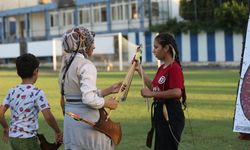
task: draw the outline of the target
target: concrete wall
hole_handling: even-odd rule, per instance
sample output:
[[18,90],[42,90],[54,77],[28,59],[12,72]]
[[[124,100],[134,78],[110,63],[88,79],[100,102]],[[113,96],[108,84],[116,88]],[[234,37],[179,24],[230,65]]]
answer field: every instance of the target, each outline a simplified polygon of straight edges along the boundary
[[[184,33],[176,34],[175,37],[177,43],[181,61],[186,62],[239,62],[241,58],[242,49],[243,35],[235,33],[227,33],[223,31],[219,31],[215,32],[208,32],[210,33],[202,32],[197,34],[188,32],[189,33]],[[140,43],[144,45],[144,51],[143,56],[145,61],[149,62],[156,61],[152,53],[153,45],[153,40],[156,35],[155,33],[144,33],[138,32],[140,33],[129,33],[128,40],[132,43],[140,44]]]

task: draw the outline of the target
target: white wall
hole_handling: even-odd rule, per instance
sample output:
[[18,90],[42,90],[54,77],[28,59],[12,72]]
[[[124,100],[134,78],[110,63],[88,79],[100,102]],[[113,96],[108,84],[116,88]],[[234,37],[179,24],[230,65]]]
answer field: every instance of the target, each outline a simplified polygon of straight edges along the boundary
[[[62,55],[62,51],[61,40],[60,38],[57,38],[52,40],[46,41],[27,42],[27,52],[30,53],[31,53],[39,57],[48,57],[53,56],[53,52],[56,52],[57,57]],[[114,54],[114,36],[112,35],[110,36],[96,36],[95,39],[95,47],[96,47],[94,51],[95,54]],[[14,44],[0,44],[0,58],[15,58],[19,56],[20,54],[19,42]]]
[[208,51],[207,48],[206,44],[207,46],[207,41],[206,34],[205,32],[201,32],[198,36],[199,41],[197,42],[199,42],[198,45],[198,60],[201,61],[206,61],[204,62],[208,61],[208,53],[207,55]]
[[16,43],[14,44],[4,44],[0,45],[0,58],[15,58],[19,56],[20,55],[19,44],[20,43]]
[[31,53],[39,57],[50,56],[52,56],[53,52],[53,42],[51,41],[41,41],[37,42],[29,42],[27,45],[28,49],[28,53]]
[[181,45],[183,46],[182,61],[186,62],[190,62],[191,60],[191,48],[190,37],[190,33],[183,33],[182,36],[184,37],[182,37],[184,40],[183,39]]
[[95,39],[95,47],[94,54],[114,54],[114,37],[112,36],[96,36]]
[[216,54],[215,52],[216,60],[219,62],[224,62],[225,60],[225,45],[224,32],[221,31],[217,32],[215,34],[215,41],[221,41],[216,43],[218,44],[214,45],[217,47],[215,47],[216,51],[215,50]]
[[[27,7],[33,6],[37,5],[39,0],[0,0],[0,11],[4,11],[5,10],[18,8]],[[46,0],[49,2],[51,2],[51,0]]]
[[234,60],[241,60],[241,56],[242,50],[243,44],[242,46],[243,42],[243,38],[242,34],[234,34],[233,37],[234,37],[233,40],[233,44],[234,48],[233,46],[234,54]]

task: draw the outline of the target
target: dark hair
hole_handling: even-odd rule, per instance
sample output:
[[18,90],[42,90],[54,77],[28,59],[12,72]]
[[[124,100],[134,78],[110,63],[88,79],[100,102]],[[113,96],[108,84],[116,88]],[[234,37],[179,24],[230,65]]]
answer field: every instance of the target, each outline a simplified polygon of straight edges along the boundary
[[34,70],[39,67],[40,62],[39,61],[33,54],[26,53],[28,54],[24,54],[18,57],[17,56],[16,63],[17,74],[23,79],[32,77]]
[[[163,47],[165,47],[167,45],[171,45],[173,46],[168,48],[170,48],[170,51],[173,57],[174,55],[172,51],[172,47],[173,47],[176,54],[175,53],[175,58],[174,58],[175,60],[179,65],[181,68],[181,65],[179,57],[179,53],[176,42],[174,38],[171,34],[167,33],[162,33],[158,34],[155,38],[155,40]],[[182,103],[184,107],[184,109],[185,109],[187,105],[186,104],[186,96],[185,85],[184,88],[182,90]]]

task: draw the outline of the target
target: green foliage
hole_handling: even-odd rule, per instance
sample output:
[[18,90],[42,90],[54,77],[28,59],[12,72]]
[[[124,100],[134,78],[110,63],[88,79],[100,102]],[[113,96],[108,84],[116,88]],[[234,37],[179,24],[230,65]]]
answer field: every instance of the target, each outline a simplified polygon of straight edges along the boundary
[[186,33],[186,32],[190,31],[194,33],[200,32],[201,31],[205,31],[210,32],[214,31],[219,28],[216,24],[215,22],[197,21],[198,22],[185,21],[181,21],[179,22],[175,19],[170,19],[169,21],[164,24],[159,24],[151,27],[150,30],[150,31],[155,32],[165,32],[178,33],[182,32]]
[[165,23],[167,24],[161,24],[152,26],[150,29],[151,31],[156,32],[165,32],[165,31],[173,33],[183,32],[187,32],[190,28],[189,25],[190,27],[190,22],[177,22],[177,20],[175,19],[171,19],[167,22]]
[[180,14],[185,20],[196,21],[206,21],[212,19],[210,18],[214,18],[214,9],[220,5],[220,1],[216,0],[203,1],[199,0],[181,0],[180,3]]
[[194,11],[193,11],[194,9],[192,3],[189,2],[185,0],[181,0],[180,3],[180,16],[181,16],[186,20],[194,20]]
[[155,25],[150,28],[150,31],[155,32],[170,32],[174,33],[185,32],[190,31],[196,33],[201,31],[212,32],[217,30],[221,30],[239,33],[244,33],[246,29],[248,17],[248,12],[247,3],[245,0],[241,1],[231,0],[214,0],[206,1],[192,0],[186,1],[188,0],[180,0],[180,15],[186,20],[178,22],[176,19],[169,19],[165,24],[161,24]]
[[228,2],[224,3],[221,7],[216,9],[215,12],[215,19],[218,25],[222,27],[227,31],[232,31],[241,32],[246,26],[246,25],[248,18],[248,10],[244,4],[242,3],[238,3],[235,1],[231,1],[233,2]]

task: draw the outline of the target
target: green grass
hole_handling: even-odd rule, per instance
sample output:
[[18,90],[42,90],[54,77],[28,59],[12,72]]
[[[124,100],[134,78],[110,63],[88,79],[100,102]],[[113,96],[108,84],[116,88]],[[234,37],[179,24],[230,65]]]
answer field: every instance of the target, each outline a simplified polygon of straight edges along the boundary
[[[249,141],[241,141],[237,138],[239,134],[232,132],[233,120],[239,75],[238,70],[184,70],[187,95],[188,108],[185,112],[186,120],[186,125],[182,137],[181,145],[186,150],[249,150]],[[112,113],[112,120],[121,123],[123,135],[121,143],[117,146],[116,150],[143,150],[147,149],[145,145],[146,134],[150,127],[150,114],[147,110],[144,100],[140,95],[140,90],[143,84],[136,73],[128,96],[127,101],[120,103],[119,108]],[[58,72],[53,72],[44,70],[40,70],[40,77],[35,85],[44,90],[52,108],[52,111],[59,123],[61,128],[63,127],[63,118],[59,104],[60,96],[57,82]],[[0,70],[0,100],[1,102],[9,88],[21,82],[20,80],[16,75],[15,71]],[[126,72],[98,72],[98,87],[102,88],[121,80],[125,77]],[[45,122],[42,116],[40,116],[39,125],[40,123],[40,132],[44,133],[49,140],[53,141],[53,132]],[[4,150],[10,150],[9,146],[0,141],[0,147]],[[154,74],[154,71],[148,71],[148,72],[152,78]],[[9,119],[9,110],[7,114],[7,119]],[[2,128],[0,128],[0,135],[2,135]]]

